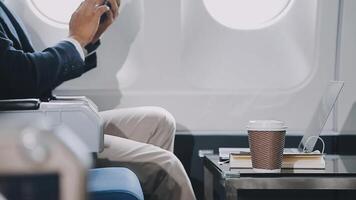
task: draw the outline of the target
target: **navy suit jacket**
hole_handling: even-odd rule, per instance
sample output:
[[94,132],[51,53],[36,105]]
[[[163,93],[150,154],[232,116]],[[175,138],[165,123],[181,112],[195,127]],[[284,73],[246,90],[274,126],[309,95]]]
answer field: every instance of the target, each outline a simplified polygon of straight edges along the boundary
[[[93,68],[96,67],[97,62],[95,53],[90,56],[83,62],[78,51],[72,43],[65,41],[61,42],[54,46],[46,49],[41,52],[35,52],[25,31],[21,24],[13,14],[8,10],[4,4],[0,0],[0,99],[37,98],[46,98],[50,96],[53,89],[65,81],[76,78]],[[100,43],[92,45],[91,50],[96,49]]]

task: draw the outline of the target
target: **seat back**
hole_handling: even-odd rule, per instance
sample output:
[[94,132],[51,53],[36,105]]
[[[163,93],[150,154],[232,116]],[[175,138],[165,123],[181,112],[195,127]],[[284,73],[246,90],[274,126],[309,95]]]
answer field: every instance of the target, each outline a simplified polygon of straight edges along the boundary
[[[39,199],[82,200],[86,199],[87,184],[86,183],[88,169],[91,165],[91,159],[87,148],[73,132],[63,127],[58,127],[52,130],[47,127],[48,123],[42,123],[43,125],[30,126],[35,128],[26,128],[20,131],[17,129],[2,129],[0,133],[0,194],[2,193],[5,198],[26,199]],[[44,191],[45,194],[37,194]]]

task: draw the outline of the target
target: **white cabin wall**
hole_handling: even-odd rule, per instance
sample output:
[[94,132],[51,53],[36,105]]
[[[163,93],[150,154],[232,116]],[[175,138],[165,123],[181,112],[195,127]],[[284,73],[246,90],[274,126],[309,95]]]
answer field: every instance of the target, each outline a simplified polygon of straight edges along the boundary
[[[226,90],[211,84],[211,88],[199,88],[192,79],[189,69],[184,63],[184,28],[176,25],[184,25],[184,21],[179,22],[179,18],[184,19],[182,15],[185,11],[176,12],[180,3],[183,10],[185,1],[172,0],[168,1],[156,0],[145,4],[145,31],[147,53],[150,59],[145,60],[145,67],[152,67],[150,73],[144,72],[150,76],[140,79],[148,87],[135,89],[125,88],[121,90],[123,95],[120,107],[124,107],[144,105],[157,105],[168,109],[176,117],[179,130],[201,131],[208,130],[227,131],[244,130],[246,122],[251,119],[271,118],[285,120],[288,124],[291,130],[304,130],[328,81],[333,79],[335,59],[338,10],[338,2],[333,0],[325,1],[319,1],[319,12],[314,14],[318,17],[317,30],[317,36],[314,41],[320,43],[315,58],[315,66],[309,67],[317,69],[313,77],[300,87],[289,91],[272,91],[268,93],[255,88],[251,90]],[[225,51],[242,50],[245,46],[231,46]],[[203,59],[210,59],[210,55],[205,55],[204,48],[201,54]],[[211,36],[215,32],[206,32],[204,36]],[[146,35],[147,30],[155,37],[150,37]],[[165,51],[160,50],[160,46],[165,46]],[[147,25],[147,19],[154,19]],[[204,71],[201,77],[197,76],[196,81],[203,77]],[[332,130],[331,123],[327,129]],[[220,37],[226,37],[222,33]],[[195,41],[191,41],[193,47]],[[169,56],[170,53],[177,54]],[[220,38],[211,38],[215,40]]]

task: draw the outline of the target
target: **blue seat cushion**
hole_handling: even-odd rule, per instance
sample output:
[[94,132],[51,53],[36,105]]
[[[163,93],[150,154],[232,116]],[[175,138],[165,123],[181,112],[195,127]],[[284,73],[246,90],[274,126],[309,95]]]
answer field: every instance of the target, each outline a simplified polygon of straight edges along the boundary
[[89,172],[89,178],[88,187],[90,198],[92,200],[144,200],[142,189],[140,185],[139,181],[136,175],[130,170],[126,168],[99,168],[97,169],[91,169]]

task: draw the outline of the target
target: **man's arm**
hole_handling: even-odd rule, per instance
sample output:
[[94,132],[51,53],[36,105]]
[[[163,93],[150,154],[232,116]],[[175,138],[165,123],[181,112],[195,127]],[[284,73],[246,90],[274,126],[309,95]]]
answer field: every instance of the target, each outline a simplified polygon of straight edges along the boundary
[[[96,66],[96,54],[91,54],[83,61],[76,45],[69,41],[63,41],[53,47],[48,48],[41,52],[28,53],[18,50],[13,47],[13,43],[6,35],[3,27],[0,27],[0,99],[9,98],[27,98],[42,97],[46,95],[63,82],[77,77]],[[69,37],[78,42],[82,48],[93,46],[92,50],[96,49],[100,43],[98,39],[103,32],[97,29],[106,30],[107,27],[112,24],[114,14],[110,14],[109,19],[103,24],[99,24],[100,17],[106,12],[110,11],[109,7],[102,4],[103,0],[85,0],[79,7],[72,16],[69,27]],[[117,5],[115,10],[118,10]]]
[[[75,45],[69,41],[63,41],[53,47],[48,48],[41,52],[29,53],[17,50],[13,47],[13,43],[7,36],[4,27],[0,27],[0,99],[9,98],[27,98],[42,97],[46,95],[63,82],[77,77],[96,66],[96,54],[87,57],[84,62]],[[106,12],[110,11],[110,8],[105,5],[101,5],[104,0],[85,0],[79,7],[72,16],[69,27],[69,37],[78,42],[82,48],[91,43],[98,29],[100,17]]]
[[74,45],[66,41],[61,42],[54,47],[48,48],[41,52],[27,53],[15,49],[11,40],[8,39],[1,27],[0,28],[0,98],[18,98],[41,97],[45,93],[52,90],[65,81],[78,77],[95,66],[95,58],[88,58],[92,61],[86,65],[81,58],[79,53],[76,49]]
[[96,52],[99,47],[101,44],[100,40],[96,41],[98,42],[92,43],[91,43],[84,48],[86,52],[85,57],[85,64],[87,69],[89,70],[96,67],[97,65],[97,56]]
[[88,70],[93,68],[96,67],[97,63],[97,60],[96,51],[101,44],[100,40],[94,43],[90,43],[83,48],[79,42],[72,38],[68,38],[63,41],[68,41],[74,45],[76,49],[79,53],[82,60],[84,60],[86,67]]

